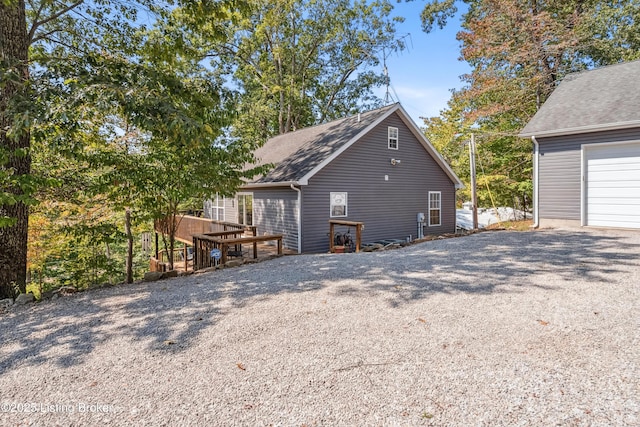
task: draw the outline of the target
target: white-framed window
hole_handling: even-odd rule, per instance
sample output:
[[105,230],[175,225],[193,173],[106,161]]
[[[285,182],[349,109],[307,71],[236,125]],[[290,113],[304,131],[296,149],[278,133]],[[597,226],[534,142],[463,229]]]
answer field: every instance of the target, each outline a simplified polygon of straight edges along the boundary
[[429,226],[441,226],[441,192],[429,192],[428,197],[429,195]]
[[210,209],[210,218],[214,220],[225,221],[225,198],[217,195],[211,202]]
[[388,148],[390,149],[397,150],[398,148],[398,128],[396,127],[388,127]]
[[347,217],[347,192],[330,192],[330,217]]

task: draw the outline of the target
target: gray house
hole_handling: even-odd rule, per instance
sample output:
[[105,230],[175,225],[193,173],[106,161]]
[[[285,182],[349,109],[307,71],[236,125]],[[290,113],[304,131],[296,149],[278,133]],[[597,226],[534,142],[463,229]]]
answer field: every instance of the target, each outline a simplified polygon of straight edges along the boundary
[[640,228],[640,60],[568,75],[560,84],[532,119],[521,132],[520,136],[530,138],[534,143],[534,215],[536,224],[547,226],[565,225],[628,228]]
[[256,225],[259,234],[284,234],[284,247],[301,252],[326,252],[329,248],[329,219],[336,219],[365,223],[362,239],[364,243],[384,239],[404,239],[418,235],[417,213],[425,213],[424,235],[455,232],[455,191],[463,184],[398,103],[386,107],[278,136],[271,139],[255,153],[260,164],[276,165],[269,173],[246,184],[233,200],[221,198],[205,203],[205,215],[210,218]]

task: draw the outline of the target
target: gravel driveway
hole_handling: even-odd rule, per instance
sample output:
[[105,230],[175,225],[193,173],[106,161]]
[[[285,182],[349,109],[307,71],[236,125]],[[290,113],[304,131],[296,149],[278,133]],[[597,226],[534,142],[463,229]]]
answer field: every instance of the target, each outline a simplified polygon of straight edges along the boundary
[[428,242],[392,251],[375,253],[293,256],[227,270],[162,281],[110,288],[78,294],[0,315],[0,425],[252,425],[330,425],[583,426],[640,425],[640,232],[557,231],[487,232],[466,237]]

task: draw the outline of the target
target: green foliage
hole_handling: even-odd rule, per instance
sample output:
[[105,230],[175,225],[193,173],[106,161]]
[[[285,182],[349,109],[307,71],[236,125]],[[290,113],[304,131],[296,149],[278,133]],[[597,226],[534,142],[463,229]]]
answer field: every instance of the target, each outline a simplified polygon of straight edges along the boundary
[[428,4],[426,5],[421,14],[422,26],[424,32],[432,32],[434,23],[436,23],[440,29],[445,27],[448,19],[452,18],[457,13],[457,8],[455,5],[455,0],[447,0],[441,1],[437,0],[433,0]]
[[[43,222],[43,233],[33,232],[30,242],[30,267],[41,282],[48,286],[70,283],[79,286],[121,279],[126,247],[123,219],[124,209],[132,209],[135,229],[149,231],[152,221],[174,216],[183,207],[199,206],[203,199],[217,193],[230,194],[254,171],[244,169],[245,164],[251,162],[254,146],[229,137],[228,128],[234,119],[234,97],[223,85],[217,71],[203,66],[197,52],[187,46],[160,50],[159,30],[149,30],[135,22],[144,3],[112,2],[78,4],[77,14],[62,14],[58,19],[44,22],[40,17],[62,11],[61,4],[44,1],[41,7],[29,11],[32,22],[40,22],[33,33],[32,60],[37,64],[32,73],[36,112],[30,125],[33,139],[34,173],[42,181],[37,187],[42,206],[32,217]],[[166,16],[170,14],[163,5],[149,2],[146,12]],[[185,2],[183,10],[188,12],[199,7],[195,2]],[[138,254],[138,266],[148,264],[148,259]],[[206,11],[220,10],[217,4]]]
[[389,17],[393,6],[386,0],[368,1],[358,0],[279,0],[269,2],[250,0],[243,4],[244,9],[225,8],[213,10],[213,17],[203,24],[202,16],[194,17],[189,8],[176,8],[167,18],[162,29],[162,41],[175,40],[174,44],[199,52],[210,59],[212,67],[239,89],[238,117],[233,127],[235,135],[245,140],[263,142],[270,136],[308,126],[344,115],[363,105],[378,105],[370,90],[384,82],[383,76],[372,71],[382,53],[401,50],[405,47],[395,36],[395,23],[402,19]]
[[[84,288],[97,284],[107,283],[112,284],[121,282],[124,278],[123,268],[126,242],[123,230],[123,213],[115,211],[106,203],[98,198],[92,200],[86,199],[80,200],[44,202],[35,208],[31,215],[31,220],[29,247],[29,267],[32,282],[43,292],[64,285],[69,285]],[[148,267],[148,259],[142,251],[139,239],[135,239],[136,251],[134,270],[135,277],[140,278]],[[136,236],[151,229],[150,222],[140,222],[135,229]]]
[[[640,3],[636,0],[556,0],[529,2],[517,0],[466,0],[462,2],[447,1],[432,1],[424,7],[422,18],[425,31],[432,31],[435,22],[441,28],[456,11],[456,3],[467,3],[468,9],[462,18],[463,30],[456,35],[462,43],[461,55],[471,66],[472,72],[462,77],[465,87],[454,93],[448,107],[439,117],[426,120],[427,134],[439,147],[461,178],[468,184],[468,163],[453,136],[456,132],[468,134],[473,129],[478,141],[478,196],[481,205],[487,206],[491,203],[488,186],[496,203],[528,208],[532,195],[532,147],[529,141],[516,138],[517,133],[527,123],[565,75],[595,65],[605,65],[624,60],[640,58],[640,42],[639,33]],[[467,189],[459,194],[469,197]]]
[[627,61],[640,59],[640,0],[610,0],[596,3],[582,21],[580,27],[584,39],[589,41],[581,50],[586,58],[596,66],[611,64],[622,61]]

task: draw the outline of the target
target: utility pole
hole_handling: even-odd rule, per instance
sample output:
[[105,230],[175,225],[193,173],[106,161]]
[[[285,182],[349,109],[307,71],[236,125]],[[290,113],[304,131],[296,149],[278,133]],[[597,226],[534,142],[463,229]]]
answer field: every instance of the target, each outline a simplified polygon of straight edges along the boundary
[[470,165],[471,184],[471,188],[473,223],[473,228],[474,230],[478,229],[478,210],[477,203],[476,180],[476,175],[475,152],[475,140],[474,135],[472,132],[469,145]]

